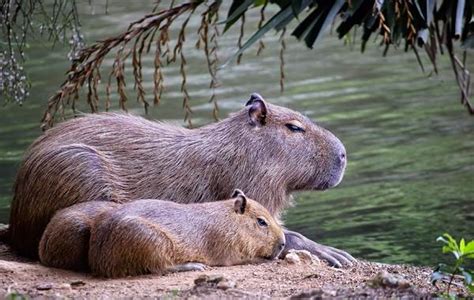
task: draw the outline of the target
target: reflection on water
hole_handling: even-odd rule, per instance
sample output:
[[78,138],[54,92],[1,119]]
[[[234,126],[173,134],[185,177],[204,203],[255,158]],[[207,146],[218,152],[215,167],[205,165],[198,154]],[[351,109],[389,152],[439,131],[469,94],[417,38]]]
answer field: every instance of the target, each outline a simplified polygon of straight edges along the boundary
[[[281,95],[279,91],[278,35],[269,34],[266,40],[266,48],[263,57],[255,57],[256,48],[245,54],[241,65],[229,67],[220,71],[222,87],[217,90],[221,117],[242,107],[251,92],[257,91],[272,102],[299,110],[334,132],[346,145],[349,161],[345,179],[337,188],[324,192],[304,192],[296,195],[297,205],[286,214],[286,224],[311,238],[349,251],[356,256],[384,262],[405,262],[419,264],[433,264],[440,259],[440,245],[435,243],[435,238],[446,231],[458,236],[474,239],[474,119],[468,115],[459,103],[459,98],[447,57],[442,57],[439,76],[429,76],[420,72],[413,54],[399,51],[383,59],[375,42],[364,55],[340,46],[342,42],[331,37],[325,38],[316,50],[309,51],[289,37],[286,58],[286,92]],[[33,86],[30,99],[22,108],[12,105],[1,108],[0,131],[0,222],[7,222],[12,182],[23,152],[39,133],[38,123],[47,99],[61,83],[67,66],[64,49],[52,51],[40,44],[32,43],[29,52],[28,66]],[[192,41],[186,49],[188,64],[188,79],[194,111],[194,122],[200,124],[211,122],[209,80],[202,53],[192,49]],[[90,41],[100,39],[125,28],[128,22],[141,16],[149,1],[131,4],[123,0],[122,5],[116,4],[110,15],[86,16],[83,21],[86,37]],[[151,110],[150,118],[181,122],[183,116],[181,103],[180,80],[178,66],[170,66],[165,72],[166,92],[161,106]],[[225,58],[233,52],[237,34],[235,30],[222,37],[220,55]],[[152,81],[151,59],[144,59],[144,77]],[[138,106],[133,106],[133,91],[129,89],[131,112],[144,114]],[[198,20],[194,20],[189,31],[188,41],[193,39]]]

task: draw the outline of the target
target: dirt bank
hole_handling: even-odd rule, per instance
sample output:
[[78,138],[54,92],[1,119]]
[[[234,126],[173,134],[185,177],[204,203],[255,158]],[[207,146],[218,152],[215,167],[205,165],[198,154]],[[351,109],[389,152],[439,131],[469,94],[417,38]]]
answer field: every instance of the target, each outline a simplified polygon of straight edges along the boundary
[[[314,263],[304,262],[296,263],[280,260],[258,265],[246,265],[229,267],[211,268],[202,272],[188,272],[169,274],[165,276],[151,275],[129,278],[106,280],[83,274],[44,267],[35,262],[21,260],[10,253],[5,245],[0,245],[0,297],[10,293],[20,293],[34,298],[39,297],[110,298],[137,297],[187,297],[206,298],[237,297],[256,298],[300,296],[307,297],[311,296],[327,298],[412,296],[417,297],[429,297],[441,291],[429,283],[431,268],[400,265],[389,265],[362,261],[348,269],[335,269],[323,263]],[[381,272],[385,273],[380,280],[372,280]],[[461,287],[455,287],[456,293],[466,293]],[[197,285],[194,281],[199,278]]]

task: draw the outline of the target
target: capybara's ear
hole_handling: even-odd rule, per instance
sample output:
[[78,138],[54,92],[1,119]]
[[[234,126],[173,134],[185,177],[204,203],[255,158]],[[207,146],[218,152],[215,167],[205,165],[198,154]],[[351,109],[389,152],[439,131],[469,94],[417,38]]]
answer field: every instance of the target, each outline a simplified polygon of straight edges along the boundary
[[265,125],[266,121],[267,111],[267,107],[265,101],[262,96],[257,93],[252,93],[254,94],[251,94],[250,98],[246,104],[246,106],[250,106],[248,111],[250,123],[251,124],[255,126],[261,126]]
[[233,193],[232,198],[236,198],[234,202],[234,211],[239,214],[244,214],[245,212],[247,202],[247,198],[244,193],[240,190],[236,189]]
[[231,198],[235,198],[239,196],[243,196],[246,197],[243,191],[239,189],[234,189],[233,194],[232,192]]

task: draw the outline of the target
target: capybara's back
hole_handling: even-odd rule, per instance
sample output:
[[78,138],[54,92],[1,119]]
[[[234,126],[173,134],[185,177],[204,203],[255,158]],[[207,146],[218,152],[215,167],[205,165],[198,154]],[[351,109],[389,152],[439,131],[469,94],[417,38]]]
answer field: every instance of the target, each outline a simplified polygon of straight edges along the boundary
[[243,189],[249,197],[256,199],[276,218],[290,202],[288,195],[294,190],[326,189],[340,183],[346,163],[344,146],[336,137],[301,114],[289,109],[267,103],[259,95],[253,95],[244,109],[219,122],[191,130],[168,124],[148,121],[143,118],[122,114],[95,114],[77,118],[60,124],[44,133],[28,150],[18,171],[15,184],[10,219],[10,243],[21,254],[31,257],[38,257],[38,244],[45,227],[56,211],[81,202],[92,201],[110,201],[121,203],[136,199],[166,199],[183,203],[195,203],[225,199],[237,187]]

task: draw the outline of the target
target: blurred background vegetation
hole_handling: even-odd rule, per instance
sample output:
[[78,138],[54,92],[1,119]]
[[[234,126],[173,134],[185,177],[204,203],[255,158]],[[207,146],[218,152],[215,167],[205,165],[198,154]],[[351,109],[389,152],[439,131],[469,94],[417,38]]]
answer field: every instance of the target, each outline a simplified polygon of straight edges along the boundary
[[[125,109],[135,114],[145,114],[144,106],[150,118],[196,126],[211,122],[241,108],[251,92],[259,92],[271,102],[301,111],[339,136],[346,146],[349,157],[347,175],[339,187],[323,193],[309,192],[296,194],[297,207],[291,208],[286,217],[287,225],[315,240],[347,250],[356,256],[385,262],[433,264],[440,259],[435,240],[440,233],[448,231],[471,240],[474,221],[474,121],[459,104],[460,101],[470,111],[469,97],[470,77],[468,71],[472,53],[463,51],[471,46],[472,1],[414,1],[404,0],[382,1],[310,1],[261,1],[153,3],[149,1],[31,1],[22,1],[35,12],[31,21],[20,16],[29,10],[17,11],[16,27],[8,28],[6,21],[13,21],[14,9],[6,14],[6,7],[15,7],[15,1],[2,1],[1,83],[5,103],[0,121],[0,222],[7,222],[12,182],[23,151],[41,132],[39,125],[42,116],[46,128],[55,120],[84,112]],[[163,8],[179,14],[170,26],[163,30],[170,20],[163,18]],[[149,53],[148,43],[153,38]],[[332,31],[323,38],[322,33]],[[299,43],[292,33],[304,43]]]

